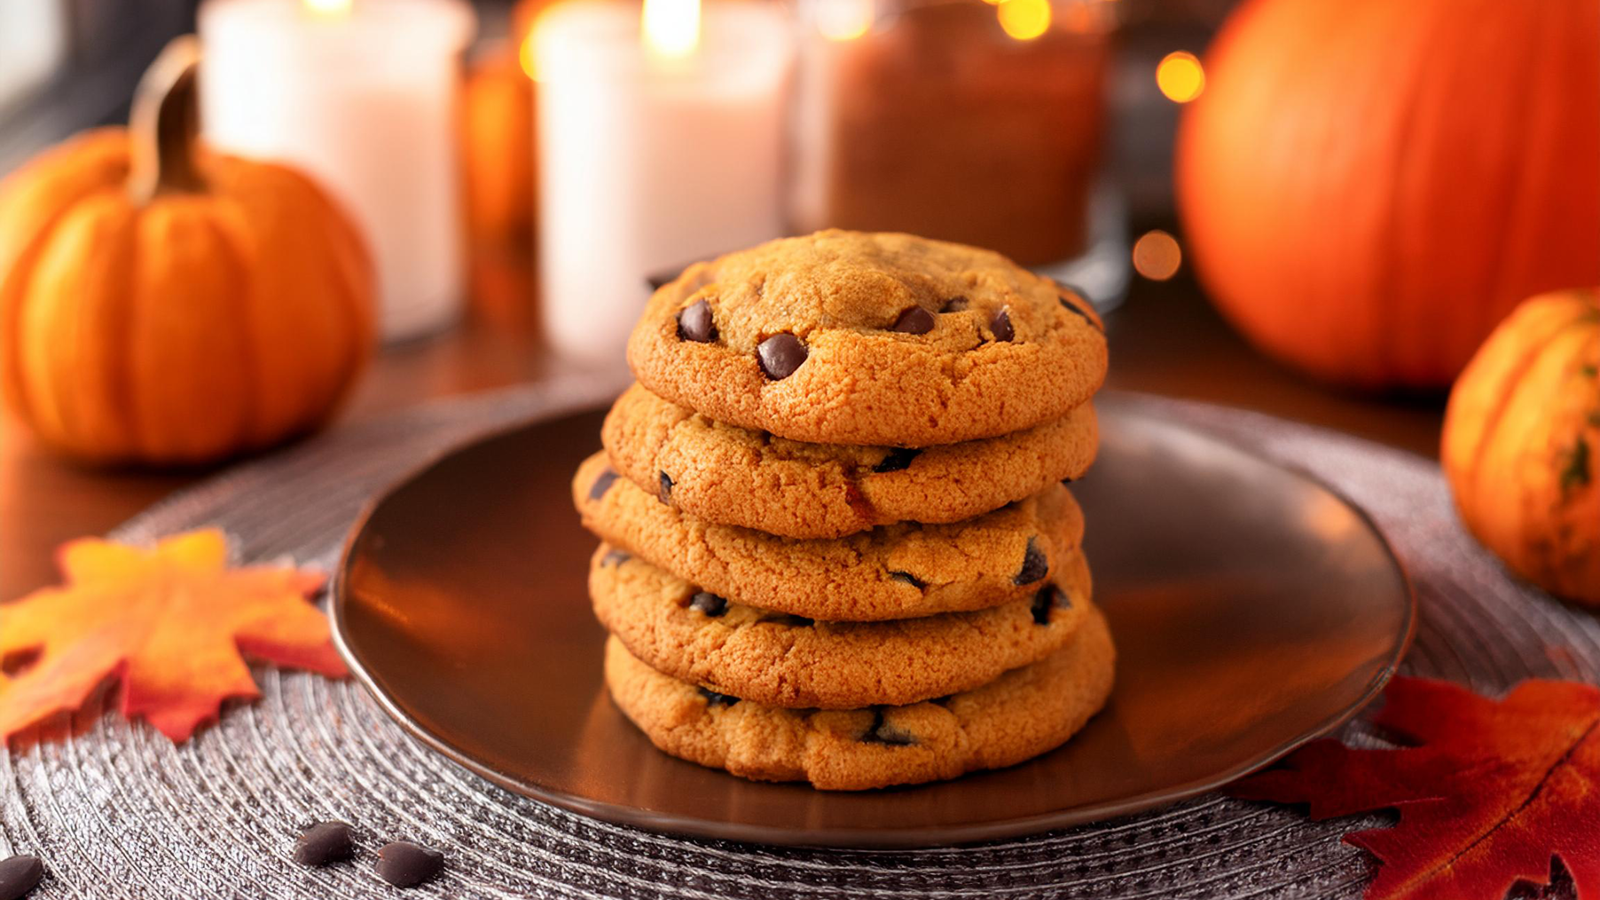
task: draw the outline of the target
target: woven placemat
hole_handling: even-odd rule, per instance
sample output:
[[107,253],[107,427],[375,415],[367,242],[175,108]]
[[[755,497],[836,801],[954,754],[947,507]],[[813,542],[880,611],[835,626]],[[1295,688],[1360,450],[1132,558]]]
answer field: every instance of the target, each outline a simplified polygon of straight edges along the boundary
[[[441,878],[409,895],[470,898],[549,897],[795,898],[890,897],[1355,897],[1372,873],[1370,860],[1338,839],[1350,826],[1381,824],[1383,816],[1312,824],[1292,810],[1207,796],[1144,815],[997,844],[910,852],[820,851],[682,839],[602,823],[515,796],[459,769],[406,736],[355,683],[257,668],[264,695],[179,748],[149,728],[108,717],[84,735],[0,756],[0,856],[23,851],[44,857],[51,871],[39,898],[315,898],[396,896],[371,873],[371,860],[311,871],[288,860],[295,835],[312,821],[336,818],[356,823],[368,852],[387,838],[404,837],[445,850],[449,865]],[[1458,527],[1435,464],[1347,436],[1237,410],[1150,398],[1154,411],[1317,475],[1367,510],[1387,534],[1415,580],[1421,606],[1421,626],[1404,670],[1497,692],[1530,675],[1595,681],[1600,674],[1600,628],[1594,618],[1511,581]],[[334,432],[211,479],[126,523],[113,536],[134,542],[201,525],[220,525],[234,535],[244,562],[281,557],[331,568],[349,524],[369,496],[453,445],[518,422],[600,404],[617,390],[614,379],[576,377],[443,403]],[[1351,740],[1373,742],[1358,720],[1345,731]],[[1571,894],[1564,880],[1550,894]]]

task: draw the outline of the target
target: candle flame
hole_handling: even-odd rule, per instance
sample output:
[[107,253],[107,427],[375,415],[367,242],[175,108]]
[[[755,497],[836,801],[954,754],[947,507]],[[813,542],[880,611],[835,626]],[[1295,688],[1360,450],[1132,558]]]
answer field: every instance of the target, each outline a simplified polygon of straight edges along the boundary
[[1176,51],[1166,55],[1157,66],[1156,77],[1158,88],[1169,99],[1177,103],[1187,103],[1197,98],[1204,91],[1205,77],[1203,67],[1195,55],[1186,51]]
[[302,0],[304,8],[315,15],[334,17],[348,15],[351,9],[353,0]]
[[1021,41],[1031,40],[1044,34],[1049,28],[1052,14],[1049,0],[1000,0],[997,11],[998,20],[1005,33],[1012,38]]
[[645,45],[655,54],[669,58],[681,58],[693,54],[699,42],[701,11],[700,0],[643,0],[642,35]]
[[826,39],[834,41],[849,41],[865,35],[871,28],[875,15],[874,0],[825,0],[817,5],[816,24],[819,31]]

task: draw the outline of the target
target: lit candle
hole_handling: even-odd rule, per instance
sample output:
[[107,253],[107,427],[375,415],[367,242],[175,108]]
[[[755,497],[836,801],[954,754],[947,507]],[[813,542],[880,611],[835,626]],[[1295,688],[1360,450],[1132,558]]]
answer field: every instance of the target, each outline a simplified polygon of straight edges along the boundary
[[377,270],[384,338],[393,342],[443,328],[460,313],[463,293],[463,250],[456,120],[460,53],[476,27],[471,7],[459,0],[206,0],[197,16],[204,55],[201,71],[202,133],[211,146],[239,155],[280,160],[305,169],[331,190],[352,212],[367,237]]
[[581,0],[552,8],[539,21],[535,48],[539,106],[541,308],[545,334],[561,353],[619,360],[626,338],[648,295],[647,276],[668,268],[780,235],[783,229],[781,180],[786,88],[793,55],[789,28],[779,7],[757,2],[710,2],[702,9],[698,0],[645,0],[643,7],[605,0]]

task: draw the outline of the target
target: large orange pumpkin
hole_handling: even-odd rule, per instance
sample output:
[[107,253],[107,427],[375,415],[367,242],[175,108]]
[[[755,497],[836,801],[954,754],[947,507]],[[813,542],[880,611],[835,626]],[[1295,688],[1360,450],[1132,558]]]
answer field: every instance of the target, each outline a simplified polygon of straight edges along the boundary
[[44,154],[0,183],[0,383],[6,405],[44,441],[76,457],[98,462],[199,463],[266,446],[316,427],[329,415],[369,356],[373,340],[373,278],[366,250],[350,221],[318,186],[289,168],[203,153],[194,147],[194,72],[198,53],[191,39],[179,39],[153,66],[138,90],[132,132],[109,128],[84,134]]
[[1245,0],[1206,54],[1206,91],[1186,109],[1180,128],[1175,174],[1186,245],[1202,282],[1226,316],[1266,352],[1324,379],[1367,387],[1444,387],[1490,331],[1522,298],[1576,284],[1600,283],[1600,2],[1590,0]]
[[1443,434],[1441,457],[1462,519],[1472,532],[1513,570],[1557,595],[1600,606],[1600,289],[1557,292],[1529,300],[1499,326],[1467,367],[1451,393]]

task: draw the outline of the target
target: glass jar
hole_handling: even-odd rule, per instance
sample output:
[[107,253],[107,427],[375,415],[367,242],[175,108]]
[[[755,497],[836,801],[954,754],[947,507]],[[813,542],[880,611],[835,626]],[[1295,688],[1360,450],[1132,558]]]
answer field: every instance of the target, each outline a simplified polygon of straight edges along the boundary
[[1098,187],[1116,0],[812,0],[801,0],[790,217],[795,232],[827,227],[903,231],[987,247],[1074,284],[1103,305],[1126,288],[1126,252],[1116,199]]

